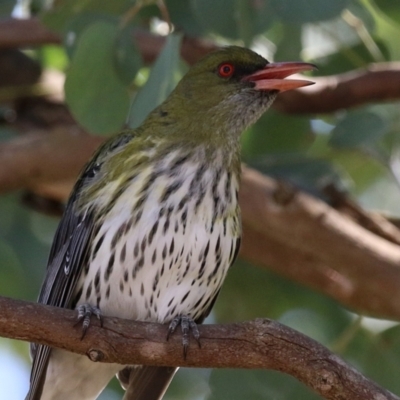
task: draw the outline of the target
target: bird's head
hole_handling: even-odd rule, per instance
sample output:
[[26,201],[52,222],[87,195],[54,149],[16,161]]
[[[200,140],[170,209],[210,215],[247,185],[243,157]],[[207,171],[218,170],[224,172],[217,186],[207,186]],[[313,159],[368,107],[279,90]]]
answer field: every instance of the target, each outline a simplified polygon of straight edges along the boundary
[[[231,46],[209,54],[192,67],[182,79],[166,101],[154,111],[152,117],[159,121],[162,115],[163,133],[168,125],[174,125],[174,130],[184,134],[186,139],[192,138],[200,141],[226,143],[227,137],[236,140],[243,130],[256,121],[271,104],[279,92],[299,88],[314,83],[306,80],[284,79],[292,74],[315,69],[314,65],[302,62],[270,63],[265,59],[251,50],[236,46]],[[176,129],[175,123],[181,124],[181,129]]]

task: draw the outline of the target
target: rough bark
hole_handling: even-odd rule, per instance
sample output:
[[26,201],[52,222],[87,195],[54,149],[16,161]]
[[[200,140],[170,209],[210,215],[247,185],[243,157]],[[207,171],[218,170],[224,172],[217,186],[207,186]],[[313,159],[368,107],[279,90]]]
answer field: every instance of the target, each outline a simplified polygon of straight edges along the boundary
[[80,326],[76,326],[76,313],[71,310],[63,309],[0,297],[0,336],[48,345],[88,356],[91,360],[99,362],[115,362],[123,364],[143,364],[161,366],[175,366],[221,368],[259,368],[276,370],[293,376],[326,399],[378,400],[394,400],[399,398],[362,375],[336,355],[315,341],[296,331],[277,322],[266,319],[260,319],[236,324],[200,326],[202,348],[192,340],[187,359],[183,359],[181,338],[180,334],[174,334],[167,343],[166,338],[167,326],[158,324],[124,320],[115,318],[105,318],[102,329],[97,321],[93,321],[84,339],[81,340]]

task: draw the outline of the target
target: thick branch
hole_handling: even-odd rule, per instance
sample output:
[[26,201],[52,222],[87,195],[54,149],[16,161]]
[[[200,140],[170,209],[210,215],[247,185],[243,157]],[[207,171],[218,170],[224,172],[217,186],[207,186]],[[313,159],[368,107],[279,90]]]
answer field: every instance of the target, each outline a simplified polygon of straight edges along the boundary
[[[0,49],[13,48],[21,48],[51,44],[61,44],[62,40],[61,36],[45,27],[37,18],[25,19],[16,19],[8,18],[0,21]],[[154,35],[144,30],[135,30],[133,38],[140,51],[145,62],[152,63],[161,51],[166,41],[166,37]],[[181,51],[182,57],[190,64],[194,63],[211,51],[217,49],[216,45],[209,41],[202,39],[185,37],[183,41]]]
[[200,327],[202,346],[200,350],[195,343],[191,344],[187,361],[183,360],[180,335],[175,334],[167,343],[166,338],[166,327],[159,324],[130,321],[114,318],[105,318],[103,329],[99,327],[97,322],[93,322],[86,337],[80,341],[80,327],[74,327],[77,315],[73,310],[62,309],[0,297],[0,336],[44,344],[87,355],[94,361],[115,362],[122,364],[146,364],[151,365],[219,368],[256,368],[271,369],[290,374],[327,399],[380,400],[394,400],[399,398],[369,380],[321,345],[300,333],[271,320],[263,319],[238,324],[222,325],[206,325]]
[[48,44],[60,44],[61,40],[60,36],[46,28],[37,18],[25,19],[15,19],[9,18],[0,20],[0,48],[17,48]]
[[274,104],[275,108],[286,113],[331,113],[338,110],[350,108],[373,102],[394,101],[400,98],[400,62],[372,64],[365,68],[349,72],[344,74],[311,79],[317,83],[304,90],[287,92],[279,96]]
[[[243,216],[244,236],[241,256],[255,263],[329,295],[351,309],[377,316],[400,320],[400,292],[397,284],[400,280],[400,246],[386,239],[400,237],[399,231],[394,227],[388,233],[387,220],[382,226],[381,237],[371,232],[323,202],[309,195],[289,189],[251,169],[244,168],[240,198]],[[0,193],[25,187],[52,198],[65,199],[78,173],[84,163],[103,139],[82,133],[73,134],[60,130],[48,136],[40,133],[28,135],[0,145]],[[378,221],[374,221],[374,232],[380,233],[377,227]],[[368,215],[363,215],[364,221]]]
[[94,151],[105,138],[88,135],[77,128],[65,127],[60,127],[48,135],[40,132],[22,136],[0,145],[0,193],[26,188],[37,191],[42,192],[41,187],[52,182],[58,187],[47,185],[48,190],[42,189],[49,197],[66,198],[79,172]]
[[253,170],[244,169],[240,197],[245,231],[242,256],[260,265],[271,268],[277,272],[332,296],[343,304],[360,312],[396,319],[400,319],[400,294],[397,283],[400,278],[400,246],[372,233],[318,199],[304,193],[295,191]]

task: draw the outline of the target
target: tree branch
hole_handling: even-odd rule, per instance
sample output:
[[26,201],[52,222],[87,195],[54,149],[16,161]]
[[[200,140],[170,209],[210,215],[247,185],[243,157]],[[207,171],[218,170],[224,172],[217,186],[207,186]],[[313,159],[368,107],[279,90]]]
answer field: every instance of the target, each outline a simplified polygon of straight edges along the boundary
[[320,200],[302,192],[296,191],[249,168],[243,170],[240,198],[244,228],[243,246],[241,255],[252,262],[269,268],[283,275],[331,296],[346,306],[359,312],[400,320],[400,294],[397,283],[400,278],[400,246],[374,234]]
[[[363,226],[316,198],[288,187],[249,168],[244,168],[240,194],[244,231],[243,243],[240,256],[258,265],[272,270],[291,279],[331,296],[347,307],[362,313],[400,320],[400,292],[397,284],[400,280],[400,247],[398,243],[400,231],[386,220],[380,221],[364,212],[360,221]],[[80,132],[73,134],[67,129],[58,129],[52,134],[37,133],[20,137],[0,145],[0,193],[24,188],[49,197],[64,200],[68,195],[80,169],[104,138],[96,137]],[[353,206],[352,213],[357,212]]]
[[20,48],[48,44],[61,44],[61,37],[56,33],[49,30],[36,18],[24,19],[18,19],[8,18],[0,20],[0,49],[11,48]]
[[[347,108],[355,107],[372,102],[396,100],[400,98],[400,63],[386,63],[372,64],[367,68],[349,72],[344,74],[315,78],[316,84],[303,90],[291,91],[280,95],[274,104],[274,108],[286,113],[328,113]],[[0,22],[0,48],[23,47],[48,44],[61,44],[60,36],[44,27],[39,20],[33,18],[28,20],[7,19]],[[140,51],[145,62],[153,62],[161,50],[165,41],[165,37],[154,35],[142,30],[136,30],[133,38]],[[209,41],[195,38],[184,38],[181,50],[181,56],[190,64],[195,63],[206,54],[216,49],[216,45]]]
[[388,63],[370,64],[367,68],[363,68],[339,75],[311,78],[317,83],[303,90],[293,91],[281,94],[274,103],[274,108],[286,113],[331,113],[336,111],[355,107],[373,102],[394,101],[400,98],[400,62],[392,62]]
[[[64,127],[57,127],[49,135],[41,131],[18,137],[6,143],[0,144],[0,188],[0,193],[3,193],[24,188],[33,190],[61,200],[67,197],[78,174],[93,152],[105,138],[89,135],[78,128]],[[52,187],[49,183],[56,183],[56,187]]]
[[181,335],[175,334],[167,343],[166,338],[166,326],[158,324],[124,320],[115,318],[105,318],[103,329],[94,319],[85,338],[80,340],[80,326],[73,327],[76,321],[75,311],[0,297],[0,336],[39,343],[63,349],[87,356],[94,361],[113,362],[125,365],[142,364],[161,366],[176,366],[218,368],[256,368],[271,369],[290,374],[327,399],[377,400],[400,400],[398,397],[369,380],[317,342],[294,330],[271,320],[263,319],[242,323],[225,325],[209,325],[199,326],[203,346],[200,350],[195,343],[191,344],[187,360],[183,359],[182,352]]
[[[62,44],[62,37],[57,33],[50,30],[41,23],[37,18],[25,19],[17,19],[9,18],[0,21],[0,49],[17,48],[21,48],[51,44]],[[138,29],[134,31],[133,40],[138,47],[146,63],[152,63],[161,51],[167,39],[163,36],[158,36],[143,30]],[[191,65],[210,52],[219,48],[213,42],[202,39],[185,37],[182,44],[181,52],[182,58]]]

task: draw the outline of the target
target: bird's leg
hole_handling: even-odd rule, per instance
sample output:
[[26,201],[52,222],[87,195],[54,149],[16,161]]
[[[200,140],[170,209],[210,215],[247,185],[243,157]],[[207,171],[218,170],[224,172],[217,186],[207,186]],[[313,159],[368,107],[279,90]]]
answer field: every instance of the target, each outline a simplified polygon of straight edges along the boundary
[[82,322],[82,333],[81,340],[83,339],[89,326],[90,326],[90,322],[92,315],[95,315],[100,321],[101,326],[103,326],[103,320],[101,312],[99,308],[95,306],[93,306],[87,303],[77,305],[76,309],[78,313],[77,321],[75,325],[75,327],[78,323]]
[[189,334],[191,330],[193,336],[197,342],[199,347],[201,348],[200,338],[200,334],[196,323],[193,319],[188,316],[184,315],[179,315],[174,318],[171,322],[168,329],[167,342],[170,336],[170,335],[174,333],[179,324],[181,327],[182,335],[183,355],[185,360],[186,358],[189,345]]

